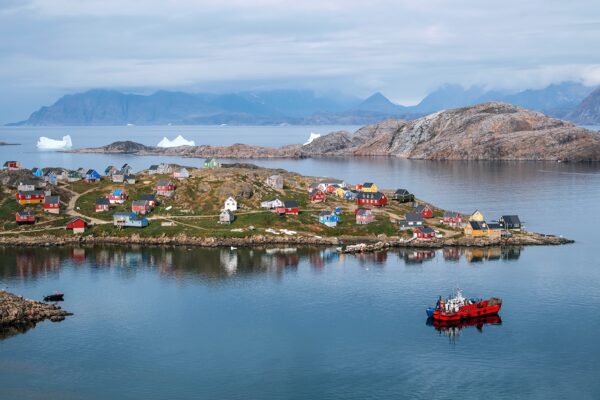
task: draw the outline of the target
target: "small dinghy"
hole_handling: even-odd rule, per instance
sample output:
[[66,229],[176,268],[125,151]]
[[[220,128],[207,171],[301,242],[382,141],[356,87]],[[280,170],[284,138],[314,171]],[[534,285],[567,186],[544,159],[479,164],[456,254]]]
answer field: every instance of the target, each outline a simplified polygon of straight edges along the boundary
[[50,302],[63,301],[64,301],[64,294],[60,292],[55,292],[52,294],[48,295],[44,297],[44,301]]

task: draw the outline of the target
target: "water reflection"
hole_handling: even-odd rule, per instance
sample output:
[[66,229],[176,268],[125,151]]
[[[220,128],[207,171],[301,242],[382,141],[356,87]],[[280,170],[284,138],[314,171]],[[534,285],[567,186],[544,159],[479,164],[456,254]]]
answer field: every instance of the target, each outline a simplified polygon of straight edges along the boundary
[[210,249],[177,247],[147,247],[92,246],[88,247],[58,248],[0,248],[0,279],[5,280],[10,279],[25,280],[59,273],[61,267],[68,265],[77,268],[87,264],[94,270],[115,269],[123,278],[132,278],[142,269],[152,269],[167,277],[178,279],[198,278],[203,279],[224,279],[252,274],[265,273],[280,276],[286,271],[294,271],[304,260],[316,272],[330,265],[345,265],[348,260],[356,262],[361,266],[386,265],[389,257],[396,253],[398,259],[406,265],[421,264],[434,260],[440,253],[445,261],[457,262],[463,259],[470,263],[477,263],[495,261],[509,261],[518,259],[523,249],[519,247],[462,248],[428,249],[398,249],[393,251],[358,254],[339,254],[334,248],[297,248],[293,247],[271,248]]
[[463,330],[467,328],[475,327],[479,333],[483,333],[484,326],[489,325],[497,326],[502,324],[502,321],[499,315],[491,315],[493,316],[488,316],[469,319],[469,320],[449,322],[450,321],[442,321],[436,320],[430,317],[426,319],[426,325],[431,326],[441,335],[447,336],[451,343],[455,343]]

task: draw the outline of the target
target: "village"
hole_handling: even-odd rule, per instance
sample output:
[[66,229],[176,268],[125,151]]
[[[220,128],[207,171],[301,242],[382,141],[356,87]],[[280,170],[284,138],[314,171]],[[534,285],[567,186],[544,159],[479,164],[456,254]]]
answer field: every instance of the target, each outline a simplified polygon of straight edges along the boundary
[[125,237],[129,236],[158,237],[183,235],[223,238],[244,238],[259,234],[266,237],[346,238],[349,243],[369,242],[389,238],[416,245],[459,238],[462,244],[493,245],[505,239],[533,235],[524,229],[519,216],[513,214],[499,215],[488,222],[483,214],[476,210],[468,214],[440,209],[418,198],[406,188],[382,189],[374,182],[350,183],[339,179],[306,177],[286,171],[260,168],[250,164],[221,164],[216,158],[206,159],[201,169],[162,163],[135,173],[129,165],[109,166],[103,171],[83,168],[73,171],[60,168],[42,168],[24,169],[18,161],[5,161],[2,172],[2,198],[0,204],[0,216],[3,220],[0,235],[23,237],[50,234],[56,236],[73,235],[103,237]]

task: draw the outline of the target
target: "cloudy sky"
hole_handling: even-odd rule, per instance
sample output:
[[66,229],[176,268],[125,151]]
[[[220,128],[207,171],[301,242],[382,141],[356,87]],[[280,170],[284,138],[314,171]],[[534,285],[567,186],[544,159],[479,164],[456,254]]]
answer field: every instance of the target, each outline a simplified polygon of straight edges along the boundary
[[508,0],[491,2],[478,0],[302,0],[230,0],[0,0],[0,123],[23,119],[41,105],[50,104],[60,95],[92,88],[112,88],[140,92],[162,89],[217,92],[277,88],[310,88],[321,91],[337,91],[364,96],[379,90],[396,102],[407,104],[418,102],[428,92],[445,83],[515,89],[540,87],[555,82],[575,80],[590,84],[600,84],[600,58],[597,51],[600,38],[600,3],[596,0]]

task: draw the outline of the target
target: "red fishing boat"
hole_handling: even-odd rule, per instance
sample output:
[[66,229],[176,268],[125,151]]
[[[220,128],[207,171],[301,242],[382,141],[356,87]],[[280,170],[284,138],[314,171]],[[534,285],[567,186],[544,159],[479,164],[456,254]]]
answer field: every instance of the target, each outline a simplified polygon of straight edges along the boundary
[[460,289],[456,289],[451,297],[446,299],[439,298],[435,307],[429,307],[426,311],[428,316],[438,321],[458,321],[486,316],[495,315],[500,311],[502,304],[502,300],[494,297],[486,300],[473,298],[469,299],[464,298]]

